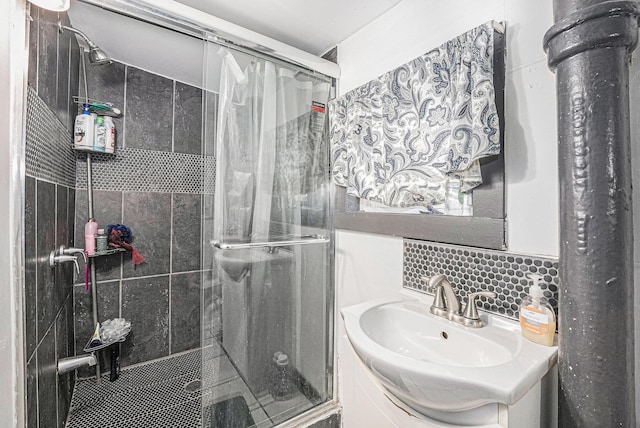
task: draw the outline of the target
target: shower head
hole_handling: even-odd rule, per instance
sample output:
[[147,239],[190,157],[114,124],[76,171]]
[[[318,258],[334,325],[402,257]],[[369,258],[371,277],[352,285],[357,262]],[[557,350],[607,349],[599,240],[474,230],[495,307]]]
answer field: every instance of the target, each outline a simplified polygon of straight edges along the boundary
[[100,65],[109,64],[112,62],[109,56],[100,48],[95,44],[82,32],[78,30],[68,26],[64,26],[61,22],[58,22],[59,31],[62,33],[66,30],[70,31],[78,35],[85,41],[88,46],[89,57],[89,61],[91,65]]
[[101,65],[110,64],[112,61],[108,55],[100,48],[95,45],[90,46],[89,57],[89,61],[91,65]]

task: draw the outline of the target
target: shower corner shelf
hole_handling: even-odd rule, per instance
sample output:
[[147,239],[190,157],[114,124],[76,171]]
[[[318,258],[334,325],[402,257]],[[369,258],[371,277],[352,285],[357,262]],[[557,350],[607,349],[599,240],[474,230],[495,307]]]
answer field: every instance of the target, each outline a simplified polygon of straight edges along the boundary
[[123,336],[119,337],[117,340],[113,340],[108,342],[103,342],[101,345],[90,347],[91,339],[89,339],[89,340],[83,349],[83,351],[87,353],[91,353],[108,347],[114,344],[124,342],[129,333],[129,332]]
[[114,254],[126,252],[127,251],[123,248],[110,248],[110,249],[103,251],[96,251],[95,253],[91,254],[88,255],[89,258],[93,258],[112,255]]
[[108,116],[116,118],[123,116],[122,110],[114,106],[113,103],[100,101],[98,100],[77,96],[73,96],[73,100],[75,104],[82,108],[84,104],[89,104],[90,111],[100,116]]
[[81,147],[77,147],[74,145],[72,145],[72,149],[77,152],[87,153],[88,154],[97,154],[113,156],[115,157],[116,153],[114,152],[109,152],[91,149],[92,148]]

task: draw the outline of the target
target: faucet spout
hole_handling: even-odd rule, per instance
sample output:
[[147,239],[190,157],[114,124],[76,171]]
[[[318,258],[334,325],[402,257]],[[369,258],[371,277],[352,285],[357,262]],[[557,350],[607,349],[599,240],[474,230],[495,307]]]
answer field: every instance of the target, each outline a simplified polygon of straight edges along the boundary
[[[429,287],[434,287],[441,288],[444,294],[445,305],[446,309],[449,314],[459,315],[461,306],[460,307],[460,302],[451,284],[448,280],[445,275],[440,274],[433,276],[429,282]],[[436,295],[438,292],[436,288]]]

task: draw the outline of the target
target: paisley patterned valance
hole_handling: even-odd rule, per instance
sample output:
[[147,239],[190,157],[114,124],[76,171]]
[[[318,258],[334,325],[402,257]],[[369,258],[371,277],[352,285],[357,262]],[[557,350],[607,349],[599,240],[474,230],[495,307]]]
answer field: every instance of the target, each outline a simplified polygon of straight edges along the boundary
[[451,177],[462,178],[463,190],[467,191],[483,183],[478,160],[483,157],[498,154],[500,150],[499,119],[496,107],[493,80],[493,22],[488,22],[457,37],[413,60],[333,100],[329,105],[332,154],[332,172],[335,183],[347,188],[349,194],[389,206],[402,207],[435,205],[444,201],[446,180]]

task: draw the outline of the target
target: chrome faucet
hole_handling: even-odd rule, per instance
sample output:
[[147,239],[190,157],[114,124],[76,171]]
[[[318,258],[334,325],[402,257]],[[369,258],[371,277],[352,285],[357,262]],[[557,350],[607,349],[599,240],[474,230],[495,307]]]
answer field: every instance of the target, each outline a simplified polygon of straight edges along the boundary
[[444,274],[432,276],[428,282],[429,289],[435,290],[435,296],[434,301],[429,311],[435,315],[449,317],[449,315],[458,315],[460,312],[460,302],[454,291],[452,286]]
[[497,298],[496,293],[489,291],[478,292],[469,294],[465,309],[461,313],[460,306],[460,301],[451,284],[445,275],[439,274],[430,278],[422,277],[422,281],[428,283],[429,289],[435,291],[434,301],[430,308],[430,312],[435,315],[445,318],[468,327],[478,328],[483,326],[483,325],[478,313],[476,300],[479,297]]
[[74,263],[76,271],[79,275],[79,267],[76,254],[82,254],[85,259],[86,264],[86,255],[83,249],[75,248],[67,248],[63,245],[58,250],[50,251],[49,262],[50,267],[55,267],[59,263],[71,262]]
[[87,262],[87,255],[84,248],[73,248],[75,247],[66,248],[63,244],[59,249],[59,254],[64,255],[73,255],[80,254],[83,258],[86,265]]

